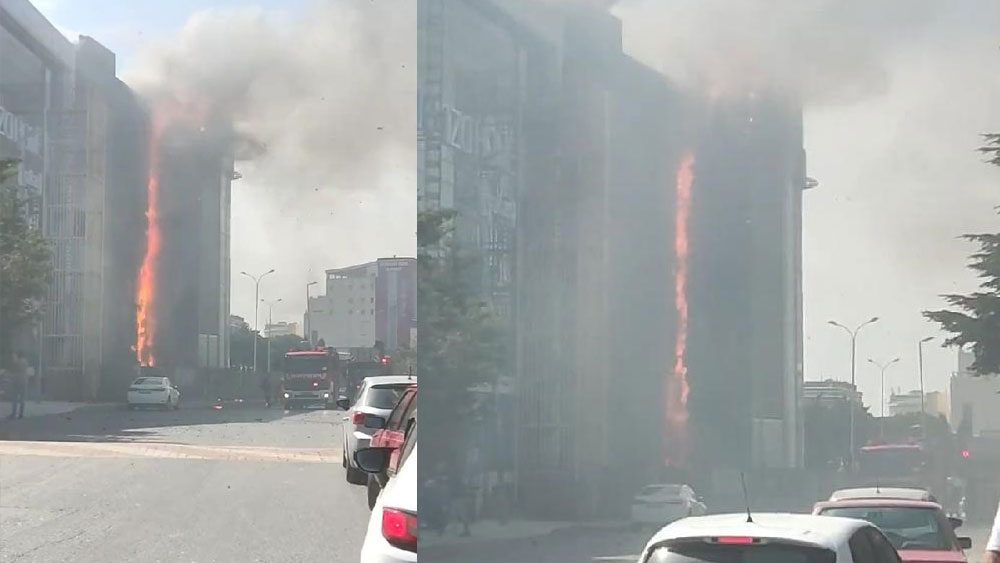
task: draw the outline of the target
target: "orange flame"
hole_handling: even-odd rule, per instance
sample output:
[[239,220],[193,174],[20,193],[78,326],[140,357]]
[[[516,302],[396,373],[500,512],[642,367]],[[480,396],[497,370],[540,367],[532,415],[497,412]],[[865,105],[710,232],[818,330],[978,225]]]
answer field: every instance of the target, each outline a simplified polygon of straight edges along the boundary
[[667,395],[666,421],[667,429],[667,457],[666,461],[668,465],[682,465],[687,459],[687,424],[689,416],[688,405],[689,385],[687,377],[686,350],[688,331],[688,306],[687,293],[689,238],[688,225],[691,207],[691,191],[694,175],[694,156],[687,152],[682,159],[676,174],[675,229],[674,242],[675,248],[674,299],[677,322],[674,350],[674,364],[671,376],[666,387]]
[[149,167],[147,181],[147,211],[146,250],[138,278],[137,300],[136,337],[135,350],[139,364],[143,366],[154,366],[156,361],[154,354],[155,332],[155,321],[153,315],[153,309],[157,294],[156,290],[157,264],[161,248],[162,238],[159,220],[159,185],[160,141],[163,130],[163,119],[161,113],[155,110],[149,142]]

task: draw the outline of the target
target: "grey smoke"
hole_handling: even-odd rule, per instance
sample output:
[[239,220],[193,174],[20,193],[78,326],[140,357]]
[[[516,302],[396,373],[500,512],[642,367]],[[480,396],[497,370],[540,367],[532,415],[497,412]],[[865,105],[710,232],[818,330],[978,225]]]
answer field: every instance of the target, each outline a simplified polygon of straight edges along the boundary
[[232,312],[253,319],[253,288],[238,271],[278,271],[261,289],[261,297],[285,299],[274,310],[275,320],[302,321],[305,282],[322,279],[324,269],[368,261],[380,256],[411,255],[415,252],[416,118],[416,9],[413,0],[320,0],[295,15],[258,9],[215,9],[195,13],[178,33],[140,49],[124,73],[126,81],[148,99],[182,100],[207,109],[205,133],[234,132],[234,137],[217,139],[234,146],[242,179],[233,184],[232,235]]
[[205,11],[193,15],[178,35],[139,52],[126,80],[149,99],[176,99],[207,107],[211,119],[233,126],[245,146],[257,147],[255,168],[269,180],[280,180],[290,190],[321,185],[353,190],[373,188],[370,170],[390,164],[395,153],[411,150],[414,143],[414,112],[399,101],[416,99],[414,69],[410,64],[416,35],[412,8],[399,1],[344,0],[315,3],[299,18],[281,18],[259,9]]

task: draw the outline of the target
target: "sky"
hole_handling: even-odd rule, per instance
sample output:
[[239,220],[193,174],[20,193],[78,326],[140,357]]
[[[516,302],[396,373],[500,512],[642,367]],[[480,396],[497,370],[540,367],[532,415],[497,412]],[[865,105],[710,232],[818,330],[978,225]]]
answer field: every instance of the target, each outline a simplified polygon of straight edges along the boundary
[[254,283],[239,272],[256,275],[276,269],[260,283],[260,297],[268,302],[259,309],[261,328],[272,310],[274,321],[302,322],[307,282],[317,281],[311,295],[321,293],[324,271],[385,257],[415,255],[416,174],[415,105],[415,8],[404,0],[376,4],[365,0],[341,0],[319,3],[308,0],[185,0],[169,2],[126,2],[122,0],[37,0],[34,5],[72,41],[81,33],[97,40],[116,53],[119,77],[144,95],[192,93],[229,113],[242,133],[267,145],[267,152],[256,160],[236,163],[243,178],[233,183],[232,226],[232,313],[254,322]]

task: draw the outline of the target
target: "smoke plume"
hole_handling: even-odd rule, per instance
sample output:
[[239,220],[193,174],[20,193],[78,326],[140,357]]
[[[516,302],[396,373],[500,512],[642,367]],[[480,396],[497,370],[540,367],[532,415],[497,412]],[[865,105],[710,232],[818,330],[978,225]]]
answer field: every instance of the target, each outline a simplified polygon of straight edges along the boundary
[[239,156],[254,158],[256,170],[269,180],[282,182],[284,189],[329,186],[353,190],[373,187],[371,171],[385,165],[395,152],[412,150],[414,133],[413,112],[403,100],[416,100],[414,69],[408,64],[415,41],[415,9],[400,1],[343,0],[315,3],[299,20],[259,9],[199,12],[193,16],[177,36],[143,50],[126,80],[149,100],[175,102],[183,107],[198,108],[208,122],[231,127],[237,134]]

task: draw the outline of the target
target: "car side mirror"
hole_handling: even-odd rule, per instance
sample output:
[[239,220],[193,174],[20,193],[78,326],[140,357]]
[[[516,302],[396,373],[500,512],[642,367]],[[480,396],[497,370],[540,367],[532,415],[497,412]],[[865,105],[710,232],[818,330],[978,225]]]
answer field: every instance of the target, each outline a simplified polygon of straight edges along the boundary
[[962,526],[964,522],[961,518],[951,516],[947,518],[954,530]]
[[358,468],[367,473],[380,473],[388,467],[392,448],[380,447],[369,447],[357,450],[354,454],[354,460]]
[[335,404],[343,410],[349,410],[350,406],[348,398],[340,395]]
[[364,419],[363,427],[371,429],[384,429],[387,421],[383,418],[375,415],[367,414]]
[[958,543],[961,549],[966,550],[972,548],[972,539],[969,537],[958,537]]

